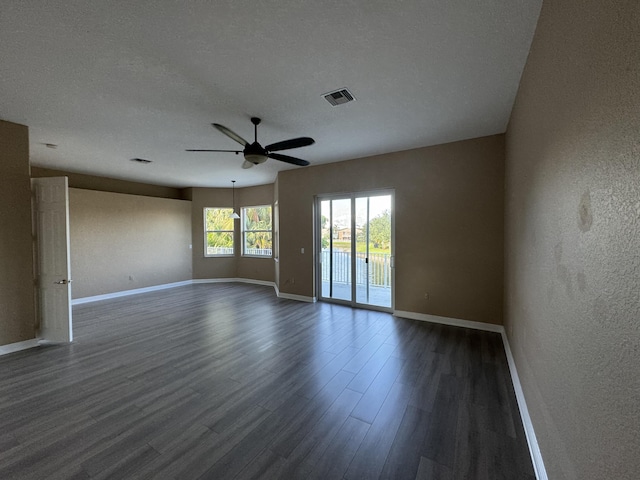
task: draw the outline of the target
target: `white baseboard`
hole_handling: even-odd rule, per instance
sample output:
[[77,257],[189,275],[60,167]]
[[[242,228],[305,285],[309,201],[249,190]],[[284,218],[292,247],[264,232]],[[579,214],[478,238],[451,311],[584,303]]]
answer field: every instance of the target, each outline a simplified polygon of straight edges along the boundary
[[35,339],[31,339],[24,341],[14,343],[0,346],[0,356],[32,348],[37,347],[39,344],[40,339],[36,338]]
[[547,475],[542,456],[532,422],[528,410],[523,390],[519,378],[514,360],[505,330],[502,328],[501,334],[513,384],[518,405],[532,461],[535,474],[537,480],[548,480]]
[[76,305],[98,301],[117,298],[125,296],[134,295],[142,293],[145,293],[192,284],[192,280],[187,280],[185,281],[177,282],[129,290],[122,291],[99,295],[74,299],[72,301],[72,305]]
[[505,329],[502,325],[498,325],[439,316],[403,311],[394,311],[393,315],[399,317],[448,325],[500,333],[501,335],[519,409],[535,474],[537,480],[548,480],[543,460],[526,402],[506,333]]
[[228,282],[244,283],[268,286],[273,287],[277,296],[281,298],[289,299],[303,302],[314,303],[317,301],[316,297],[311,297],[299,295],[280,292],[275,282],[266,281],[242,278],[218,278],[214,279],[194,279],[193,284],[204,283],[230,283]]
[[285,293],[281,292],[277,292],[277,296],[280,298],[310,303],[314,303],[318,302],[316,297],[303,296],[301,295]]
[[397,310],[393,312],[394,316],[410,319],[448,325],[492,332],[502,333],[504,329],[501,325],[491,324],[483,322],[479,322],[446,317],[420,313]]
[[80,298],[72,300],[72,305],[76,305],[133,295],[193,284],[220,283],[243,283],[267,286],[273,287],[278,297],[299,301],[313,303],[317,301],[316,297],[310,297],[280,292],[275,282],[233,277],[235,278],[222,278],[196,279],[136,289],[128,290],[106,294]]
[[278,286],[274,284],[274,287],[277,297],[287,299],[304,302],[309,303],[317,303],[317,297],[312,297],[293,294],[282,292],[279,290]]
[[194,284],[213,283],[245,283],[259,285],[270,286],[275,288],[275,282],[242,278],[212,278],[210,279],[195,279],[190,282]]

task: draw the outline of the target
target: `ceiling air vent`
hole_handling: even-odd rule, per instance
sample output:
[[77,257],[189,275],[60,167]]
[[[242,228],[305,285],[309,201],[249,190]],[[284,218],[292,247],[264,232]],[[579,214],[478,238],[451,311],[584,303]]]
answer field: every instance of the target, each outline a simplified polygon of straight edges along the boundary
[[336,106],[350,102],[356,99],[346,88],[323,94],[323,96],[332,106]]
[[146,164],[152,163],[152,161],[150,160],[139,158],[132,158],[131,161],[139,163]]

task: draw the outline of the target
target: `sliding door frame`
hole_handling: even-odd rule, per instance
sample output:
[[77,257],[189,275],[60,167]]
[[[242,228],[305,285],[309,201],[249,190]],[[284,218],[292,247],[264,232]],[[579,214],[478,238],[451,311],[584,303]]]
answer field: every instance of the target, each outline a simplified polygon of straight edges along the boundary
[[[387,312],[393,312],[395,307],[395,189],[382,189],[357,192],[325,194],[316,195],[314,200],[314,245],[316,297],[319,300],[355,307]],[[356,253],[356,198],[364,198],[382,196],[389,195],[391,199],[391,241],[390,274],[391,306],[387,307],[357,302]],[[351,300],[338,299],[330,297],[323,297],[322,292],[322,212],[321,205],[323,201],[339,200],[350,199],[351,217],[351,282]],[[333,244],[333,231],[330,235],[330,252],[332,252]],[[332,287],[333,269],[330,267],[330,290]],[[333,255],[329,254],[329,258],[331,262]]]

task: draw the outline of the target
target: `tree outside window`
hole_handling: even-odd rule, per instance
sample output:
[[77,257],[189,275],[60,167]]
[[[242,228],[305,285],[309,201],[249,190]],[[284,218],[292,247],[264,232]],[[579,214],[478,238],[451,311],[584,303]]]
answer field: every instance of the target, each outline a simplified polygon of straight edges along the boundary
[[262,206],[242,207],[242,219],[243,255],[252,256],[261,256],[272,257],[272,207],[269,205]]
[[205,234],[205,256],[227,256],[234,255],[234,220],[230,217],[234,210],[231,208],[204,208]]

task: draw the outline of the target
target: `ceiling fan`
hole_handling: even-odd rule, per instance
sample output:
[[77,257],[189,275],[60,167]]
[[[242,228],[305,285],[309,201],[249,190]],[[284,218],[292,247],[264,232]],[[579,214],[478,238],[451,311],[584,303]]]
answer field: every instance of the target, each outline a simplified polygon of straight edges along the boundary
[[279,142],[274,143],[263,147],[257,142],[257,127],[261,122],[261,118],[253,117],[250,119],[254,126],[254,142],[250,144],[240,136],[228,128],[220,124],[214,123],[211,125],[244,147],[242,151],[236,150],[187,149],[188,152],[231,152],[236,154],[243,153],[245,160],[242,167],[246,169],[265,162],[269,158],[300,166],[307,166],[311,163],[302,159],[273,152],[303,147],[311,145],[315,143],[314,139],[307,137],[300,137]]

